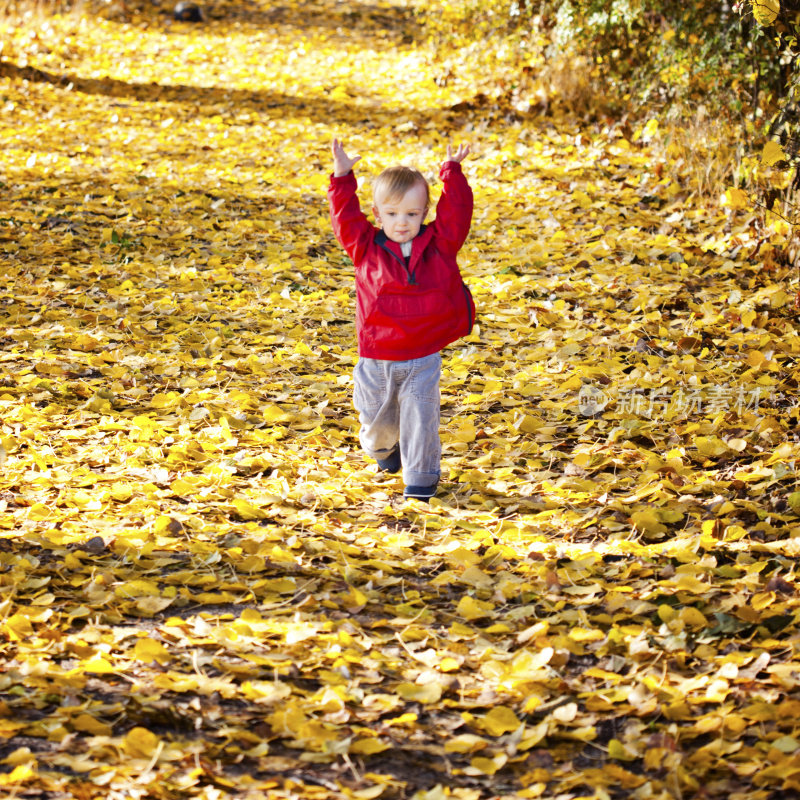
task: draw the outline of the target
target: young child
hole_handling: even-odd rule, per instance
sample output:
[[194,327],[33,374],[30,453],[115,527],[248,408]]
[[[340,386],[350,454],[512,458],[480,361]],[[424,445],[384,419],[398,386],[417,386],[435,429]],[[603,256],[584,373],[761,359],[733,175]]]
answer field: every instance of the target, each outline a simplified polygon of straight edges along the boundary
[[334,233],[354,263],[357,299],[356,319],[359,359],[354,371],[354,404],[360,419],[360,443],[367,454],[378,461],[379,469],[391,472],[403,471],[405,497],[427,500],[434,496],[440,475],[441,443],[439,438],[441,349],[473,330],[475,304],[461,277],[456,257],[469,232],[473,207],[473,195],[460,166],[471,150],[462,144],[454,154],[449,146],[440,174],[444,186],[432,223],[424,225],[429,208],[429,185],[419,171],[403,166],[389,167],[377,177],[373,189],[373,213],[380,228],[374,227],[362,212],[357,195],[357,182],[351,170],[361,156],[348,157],[340,140],[334,139],[332,147],[334,169],[328,192]]

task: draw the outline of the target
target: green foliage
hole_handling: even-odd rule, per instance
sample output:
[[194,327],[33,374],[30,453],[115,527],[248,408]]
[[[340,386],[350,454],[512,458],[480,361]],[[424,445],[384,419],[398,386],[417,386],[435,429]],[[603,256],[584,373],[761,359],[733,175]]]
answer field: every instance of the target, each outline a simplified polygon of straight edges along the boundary
[[[797,191],[800,186],[800,65],[800,4],[795,0],[752,0],[741,3],[738,8],[744,20],[749,20],[751,27],[772,45],[770,66],[779,74],[779,80],[773,85],[772,104],[762,103],[762,107],[768,112],[769,125],[764,129],[765,148],[757,167],[753,170],[752,181],[757,190],[761,205],[780,216],[789,224],[793,234],[800,219],[796,198]],[[774,147],[779,155],[765,158],[769,146]],[[789,260],[797,262],[795,248],[789,247]]]
[[[630,126],[657,117],[662,148],[676,161],[695,166],[701,193],[716,199],[731,186],[755,188],[765,179],[757,158],[770,134],[778,135],[790,160],[800,153],[800,72],[795,65],[800,62],[800,0],[746,0],[742,2],[665,0],[448,0],[421,9],[422,20],[438,50],[495,45],[491,74],[485,75],[481,97],[495,98],[513,109],[552,110],[556,105],[589,121],[605,120]],[[780,191],[798,183],[782,175]]]
[[[752,14],[738,14],[725,2],[693,2],[640,0],[492,0],[443,3],[432,12],[423,11],[429,30],[439,39],[472,33],[501,36],[515,31],[529,46],[546,35],[547,43],[542,52],[545,64],[588,54],[591,76],[603,98],[659,107],[703,103],[715,111],[752,112],[754,104],[770,100],[782,91],[785,68],[770,34],[754,22]],[[530,51],[520,50],[521,57],[530,56]]]

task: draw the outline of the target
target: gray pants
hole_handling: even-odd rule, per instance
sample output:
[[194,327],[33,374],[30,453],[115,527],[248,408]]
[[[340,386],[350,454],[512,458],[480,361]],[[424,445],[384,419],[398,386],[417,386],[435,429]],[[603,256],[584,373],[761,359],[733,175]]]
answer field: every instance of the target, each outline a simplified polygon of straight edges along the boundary
[[441,373],[441,355],[437,353],[419,359],[395,361],[360,358],[354,370],[354,402],[361,424],[359,438],[363,449],[370,457],[381,460],[387,459],[399,446],[403,469],[403,478],[406,486],[429,486],[437,483],[440,476],[441,444],[439,436],[440,412],[439,382]]

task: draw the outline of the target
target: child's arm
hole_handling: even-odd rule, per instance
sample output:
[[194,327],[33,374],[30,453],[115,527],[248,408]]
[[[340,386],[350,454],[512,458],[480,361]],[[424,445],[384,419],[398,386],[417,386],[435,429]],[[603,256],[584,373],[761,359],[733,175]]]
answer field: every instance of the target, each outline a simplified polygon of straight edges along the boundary
[[447,161],[454,161],[461,164],[471,151],[470,144],[460,144],[455,154],[452,153],[451,145],[448,143],[447,150],[447,158],[443,165],[447,163]]
[[440,170],[440,177],[443,182],[443,190],[436,209],[436,217],[433,224],[440,249],[455,255],[463,244],[468,234],[471,222],[473,207],[473,195],[460,164],[470,154],[470,146],[461,144],[454,154],[448,143],[447,157]]
[[353,166],[361,159],[360,155],[352,157],[348,157],[343,147],[343,145],[338,139],[334,138],[332,145],[332,150],[334,161],[334,177],[341,177],[352,171]]
[[344,150],[342,143],[334,138],[332,146],[334,169],[328,191],[331,219],[335,236],[357,267],[362,262],[366,249],[372,240],[374,229],[361,210],[357,194],[357,182],[352,170],[355,163],[359,160],[361,156],[349,157]]

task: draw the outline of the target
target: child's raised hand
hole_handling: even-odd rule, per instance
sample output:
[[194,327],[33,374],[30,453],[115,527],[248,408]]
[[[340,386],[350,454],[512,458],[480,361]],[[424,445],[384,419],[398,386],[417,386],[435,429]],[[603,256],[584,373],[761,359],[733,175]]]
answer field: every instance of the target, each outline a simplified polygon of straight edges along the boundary
[[448,143],[447,150],[447,161],[453,161],[460,163],[470,154],[470,144],[460,144],[456,152],[453,153],[451,145]]
[[344,176],[350,172],[355,164],[362,158],[359,155],[352,157],[347,156],[342,143],[334,137],[332,145],[332,150],[334,161],[334,176],[339,177]]

